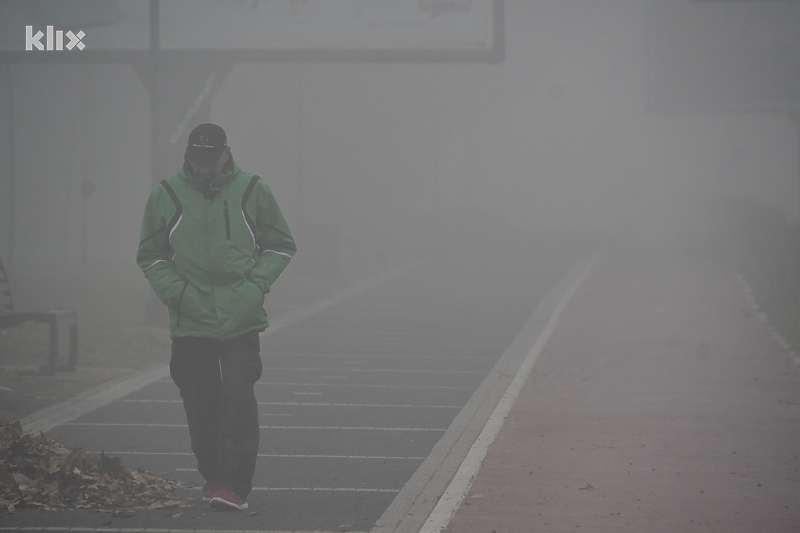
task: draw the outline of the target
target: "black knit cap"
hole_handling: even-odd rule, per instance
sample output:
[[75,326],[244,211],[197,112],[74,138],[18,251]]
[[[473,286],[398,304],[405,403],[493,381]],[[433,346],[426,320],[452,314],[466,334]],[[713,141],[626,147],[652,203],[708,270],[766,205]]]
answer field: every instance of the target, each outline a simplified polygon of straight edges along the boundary
[[184,157],[186,162],[202,165],[210,165],[217,162],[227,146],[227,139],[226,134],[223,128],[216,124],[210,123],[205,123],[197,126],[190,132]]

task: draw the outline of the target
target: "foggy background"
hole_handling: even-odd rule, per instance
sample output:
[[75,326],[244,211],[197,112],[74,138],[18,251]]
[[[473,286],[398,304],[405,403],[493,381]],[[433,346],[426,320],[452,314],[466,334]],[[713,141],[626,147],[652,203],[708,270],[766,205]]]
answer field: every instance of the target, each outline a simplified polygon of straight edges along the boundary
[[[401,263],[420,259],[439,243],[457,241],[477,254],[498,234],[580,238],[598,245],[687,245],[706,249],[737,237],[731,216],[750,201],[790,227],[798,223],[798,134],[786,109],[649,113],[646,104],[646,2],[639,0],[505,0],[505,58],[500,64],[250,63],[234,64],[211,100],[211,119],[226,128],[235,161],[246,171],[258,173],[272,187],[298,242],[299,254],[286,276],[313,279],[322,284],[347,284]],[[165,176],[151,176],[149,94],[135,70],[127,64],[0,64],[0,144],[4,163],[0,168],[0,255],[11,272],[18,307],[80,305],[64,286],[102,287],[99,315],[143,318],[150,289],[135,263],[141,215],[152,182]],[[751,2],[784,5],[795,37],[800,24],[796,2]],[[174,144],[174,171],[181,164],[185,135]],[[246,9],[248,2],[231,2],[231,9]],[[164,110],[180,117],[184,110]]]

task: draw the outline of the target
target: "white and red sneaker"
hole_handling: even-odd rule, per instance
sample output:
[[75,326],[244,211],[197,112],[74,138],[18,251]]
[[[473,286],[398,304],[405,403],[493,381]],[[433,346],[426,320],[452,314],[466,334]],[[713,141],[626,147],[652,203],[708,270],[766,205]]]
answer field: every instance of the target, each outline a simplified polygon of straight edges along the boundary
[[218,488],[214,493],[210,501],[210,506],[215,509],[232,511],[233,510],[244,510],[248,509],[248,505],[244,498],[241,497],[232,491],[224,488]]

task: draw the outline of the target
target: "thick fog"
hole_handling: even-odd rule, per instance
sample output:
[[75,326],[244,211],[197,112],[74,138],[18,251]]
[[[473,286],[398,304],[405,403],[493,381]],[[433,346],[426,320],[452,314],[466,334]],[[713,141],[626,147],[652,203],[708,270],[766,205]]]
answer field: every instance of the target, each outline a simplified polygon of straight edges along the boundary
[[[639,0],[506,0],[505,5],[505,57],[500,63],[244,62],[233,65],[210,98],[210,119],[226,128],[235,161],[245,170],[261,174],[273,189],[298,240],[297,269],[347,283],[416,257],[451,231],[480,253],[482,242],[505,232],[586,238],[597,243],[666,244],[681,242],[701,246],[729,236],[730,214],[742,197],[768,207],[792,224],[798,221],[798,134],[785,107],[653,112],[647,105],[648,56],[646,3]],[[149,95],[140,77],[129,64],[32,63],[8,62],[0,70],[0,139],[4,163],[0,169],[0,255],[10,268],[20,302],[35,303],[58,299],[61,292],[47,292],[51,286],[83,278],[108,288],[108,313],[123,303],[115,299],[149,290],[134,261],[141,215],[151,185],[163,176],[151,176]],[[181,108],[161,110],[175,117],[175,130],[184,134],[173,143],[174,169],[180,166],[186,131],[177,126],[202,88],[198,85]],[[783,4],[799,28],[798,8],[786,2],[753,2],[757,4]],[[166,70],[161,76],[183,76],[183,71]]]

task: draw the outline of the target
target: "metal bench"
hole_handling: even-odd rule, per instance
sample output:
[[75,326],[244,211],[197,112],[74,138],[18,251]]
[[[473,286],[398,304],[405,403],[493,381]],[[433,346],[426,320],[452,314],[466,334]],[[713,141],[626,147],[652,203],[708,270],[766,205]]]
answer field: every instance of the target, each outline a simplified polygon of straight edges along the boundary
[[[49,352],[47,364],[40,367],[39,371],[43,374],[51,375],[55,373],[56,369],[72,371],[76,371],[78,350],[77,315],[73,308],[61,308],[19,313],[15,312],[8,273],[0,259],[0,328],[7,328],[16,326],[25,322],[31,321],[39,323],[47,323],[49,327]],[[69,329],[69,354],[68,365],[61,367],[57,367],[59,344],[59,331],[62,326]]]

